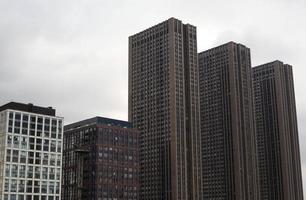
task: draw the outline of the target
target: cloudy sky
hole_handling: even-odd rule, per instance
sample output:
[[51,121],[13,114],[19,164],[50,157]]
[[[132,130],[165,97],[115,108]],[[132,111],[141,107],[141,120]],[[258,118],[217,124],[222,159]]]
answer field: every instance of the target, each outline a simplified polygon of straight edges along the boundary
[[9,101],[30,102],[44,106],[52,106],[56,108],[58,115],[64,116],[67,123],[98,115],[122,119],[127,119],[128,41],[129,36],[171,17],[175,17],[198,27],[198,50],[202,51],[229,41],[242,43],[251,48],[253,66],[278,59],[294,66],[296,97],[304,179],[304,188],[306,188],[306,86],[306,0],[213,0],[175,0],[154,0],[150,1],[140,0],[0,0],[0,105]]

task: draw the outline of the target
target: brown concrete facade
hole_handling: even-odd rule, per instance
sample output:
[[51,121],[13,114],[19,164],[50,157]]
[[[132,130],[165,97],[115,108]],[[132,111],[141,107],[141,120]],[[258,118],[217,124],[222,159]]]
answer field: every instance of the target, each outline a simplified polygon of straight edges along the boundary
[[100,117],[95,117],[65,126],[64,137],[63,164],[62,200],[97,200],[106,199],[129,200],[139,200],[139,151],[138,147],[139,143],[138,139],[139,133],[136,129],[132,128],[132,124],[124,121]]
[[218,47],[199,53],[199,68],[201,115],[202,155],[203,200],[253,200],[258,199],[257,170],[255,137],[252,101],[251,78],[251,63],[250,50],[243,45],[231,42]]
[[145,200],[198,200],[202,199],[201,188],[201,161],[199,97],[198,70],[196,27],[188,24],[184,24],[179,20],[172,18],[168,20],[134,35],[129,38],[129,119],[140,132],[140,199]]
[[276,61],[252,68],[252,72],[254,97],[254,104],[256,124],[257,147],[258,151],[259,175],[261,195],[261,200],[303,200],[303,194],[300,155],[296,111],[292,67],[279,61]]

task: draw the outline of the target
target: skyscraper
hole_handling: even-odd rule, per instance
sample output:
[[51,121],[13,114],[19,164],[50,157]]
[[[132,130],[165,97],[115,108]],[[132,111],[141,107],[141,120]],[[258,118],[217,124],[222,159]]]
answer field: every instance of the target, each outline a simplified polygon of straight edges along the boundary
[[199,53],[199,68],[201,116],[202,150],[202,170],[203,192],[203,199],[206,200],[216,199],[221,200],[253,200],[257,199],[257,195],[256,160],[255,137],[252,104],[251,75],[251,63],[250,50],[243,45],[231,42],[206,51]]
[[198,200],[202,198],[201,193],[201,166],[199,100],[197,42],[196,27],[188,24],[184,24],[179,20],[172,18],[168,20],[132,36],[129,39],[129,119],[140,132],[140,199],[145,200]]
[[55,110],[50,107],[41,107],[30,104],[26,104],[11,102],[0,107],[0,170],[0,199],[15,200],[61,200],[61,167],[63,122],[63,118],[55,116]]
[[259,175],[261,196],[261,200],[303,200],[303,195],[300,156],[296,110],[292,67],[279,61],[276,61],[252,68],[252,72],[254,97],[257,142],[259,169]]
[[103,200],[107,199],[128,200],[139,200],[139,181],[138,138],[138,131],[132,128],[132,124],[124,121],[100,117],[95,117],[65,126],[64,137],[63,164],[63,200]]

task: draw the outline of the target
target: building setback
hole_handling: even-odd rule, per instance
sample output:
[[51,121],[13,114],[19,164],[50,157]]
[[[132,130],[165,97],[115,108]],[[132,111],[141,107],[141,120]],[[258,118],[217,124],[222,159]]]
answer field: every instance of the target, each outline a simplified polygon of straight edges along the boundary
[[203,199],[206,200],[216,199],[221,200],[253,200],[258,199],[257,171],[254,124],[252,106],[251,75],[251,63],[250,50],[243,45],[232,42],[228,43],[206,51],[199,53],[199,68],[201,116],[202,152],[202,170],[203,192]]
[[201,163],[200,134],[198,69],[197,44],[196,27],[188,24],[184,24],[179,20],[172,18],[134,35],[129,37],[129,119],[140,132],[140,199],[145,200],[197,200],[202,199],[201,190]]
[[303,195],[300,156],[296,110],[292,67],[279,61],[275,61],[253,68],[252,71],[254,98],[257,144],[258,154],[260,188],[262,200],[303,200]]
[[65,126],[64,131],[63,169],[63,200],[82,200],[86,199],[97,200],[106,199],[129,200],[139,200],[139,180],[138,182],[139,172],[138,145],[138,131],[132,128],[132,124],[128,122],[100,117],[95,117],[90,119],[85,120]]
[[36,106],[32,104],[26,104],[11,102],[0,107],[0,170],[0,199],[7,200],[61,200],[61,174],[63,118],[55,116],[55,109]]

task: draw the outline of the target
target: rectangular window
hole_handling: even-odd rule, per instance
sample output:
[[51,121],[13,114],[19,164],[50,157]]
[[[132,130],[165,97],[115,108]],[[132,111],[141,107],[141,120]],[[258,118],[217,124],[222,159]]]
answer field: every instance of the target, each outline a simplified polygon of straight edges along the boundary
[[47,167],[43,167],[42,170],[42,179],[48,179],[48,168]]
[[19,172],[19,177],[21,178],[25,178],[26,170],[26,166],[24,165],[20,165]]
[[19,151],[17,150],[13,150],[12,161],[13,162],[18,163],[19,153]]
[[6,161],[9,162],[11,161],[11,150],[8,149],[6,155]]
[[51,194],[54,194],[54,182],[49,182],[49,192],[47,193]]
[[6,164],[5,167],[5,175],[6,177],[10,177],[10,164]]
[[56,152],[56,141],[55,140],[51,140],[51,147],[50,151],[52,152]]
[[34,181],[34,193],[36,194],[40,193],[40,185],[39,181]]
[[42,181],[41,189],[41,193],[46,194],[47,192],[47,182],[46,181]]
[[[32,193],[32,188],[34,188],[32,187],[32,184],[33,183],[32,180],[29,180],[27,181],[27,185],[26,186],[27,187],[27,193]],[[27,196],[27,200],[29,196]],[[31,196],[30,196],[31,197]],[[31,198],[30,198],[31,199]]]
[[26,159],[27,153],[26,151],[20,151],[20,163],[26,163]]
[[48,165],[49,164],[48,160],[49,162],[49,157],[48,153],[44,153],[43,156],[43,165]]
[[11,135],[7,135],[7,147],[11,147],[12,141],[12,136]]
[[14,136],[13,139],[13,144],[14,142],[13,147],[15,148],[19,148],[19,136]]
[[49,179],[54,180],[55,178],[55,168],[50,168],[49,171]]
[[29,178],[33,178],[33,166],[28,166],[27,177]]
[[12,179],[11,182],[11,192],[17,192],[17,180],[16,179]]
[[41,167],[35,167],[35,177],[36,179],[40,179],[41,169]]
[[[25,181],[23,180],[19,180],[18,188],[18,192],[25,192]],[[19,199],[18,200],[21,198],[19,196]]]

